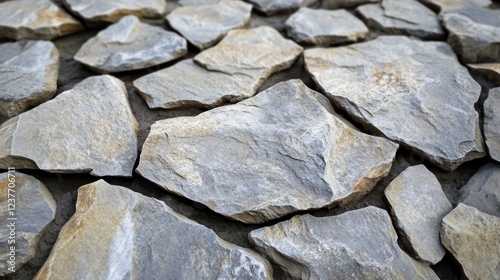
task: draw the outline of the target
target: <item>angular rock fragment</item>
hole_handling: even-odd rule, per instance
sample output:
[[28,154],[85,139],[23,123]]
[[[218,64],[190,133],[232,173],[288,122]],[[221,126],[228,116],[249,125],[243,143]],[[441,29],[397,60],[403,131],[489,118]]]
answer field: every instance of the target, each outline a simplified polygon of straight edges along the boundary
[[48,0],[18,0],[16,1],[8,1],[0,4],[0,38],[7,38],[19,40],[26,39],[38,39],[49,40],[54,38],[71,34],[84,30],[83,25],[63,10]]
[[391,215],[395,222],[395,226],[399,233],[408,251],[417,259],[432,264],[438,263],[445,256],[445,248],[441,245],[439,235],[442,219],[453,209],[451,204],[446,197],[437,178],[423,165],[409,167],[405,170],[389,184],[384,193],[391,209]]
[[491,0],[419,0],[438,12],[443,12],[456,9],[475,7],[487,7],[492,4]]
[[397,243],[397,235],[392,226],[390,218],[385,210],[371,206],[366,208],[348,212],[337,216],[320,218],[309,215],[296,216],[289,220],[267,227],[255,230],[249,233],[250,242],[277,264],[294,279],[439,279],[429,267],[414,260],[401,250]]
[[441,239],[443,244],[460,264],[467,279],[498,279],[500,266],[500,218],[486,214],[473,207],[460,203],[452,212],[443,219],[441,231]]
[[357,41],[366,37],[369,31],[363,22],[345,10],[333,10],[335,11],[312,9],[304,7],[289,17],[285,24],[288,36],[301,43],[314,44],[321,44],[323,45],[344,43]]
[[357,199],[371,190],[377,182],[388,174],[397,148],[393,142],[361,133],[335,115],[333,109],[325,97],[309,89],[299,80],[291,80],[274,86],[251,98],[234,105],[220,107],[193,117],[169,119],[156,122],[144,144],[137,173],[165,189],[200,203],[221,214],[246,223],[261,223],[300,210],[319,208]]
[[[56,210],[56,203],[52,196],[42,182],[31,176],[17,172],[9,173],[5,172],[0,174],[0,237],[1,254],[0,257],[0,276],[4,276],[18,270],[22,266],[35,256],[41,234],[47,225],[54,219]],[[16,249],[12,251],[9,249],[12,245]],[[12,204],[17,205],[12,212]],[[8,268],[14,266],[12,270]]]
[[0,44],[0,114],[11,117],[21,113],[27,109],[38,105],[48,100],[53,97],[57,90],[57,81],[59,69],[59,53],[54,44],[48,41],[25,41],[20,42]]
[[247,0],[249,3],[253,4],[255,8],[259,11],[264,13],[267,15],[291,11],[298,9],[302,5],[303,0]]
[[175,212],[161,201],[141,195],[125,188],[108,184],[102,180],[81,187],[78,191],[78,198],[76,206],[76,212],[61,230],[57,241],[49,257],[34,279],[128,279],[137,277],[143,279],[272,279],[272,269],[269,263],[257,254],[247,249],[237,246],[219,238],[213,231]]
[[473,207],[485,213],[499,217],[500,217],[500,164],[489,163],[478,170],[474,175],[460,191],[460,202]]
[[498,85],[500,85],[500,62],[498,63],[486,63],[472,64],[468,64],[468,68],[469,67],[480,73],[492,82]]
[[229,0],[224,0],[215,4],[211,4],[196,6],[189,6],[178,8],[166,16],[166,18],[171,27],[176,30],[186,38],[191,43],[199,49],[204,49],[212,46],[221,40],[230,30],[244,27],[250,20],[252,6],[241,1]]
[[327,9],[349,8],[354,8],[360,5],[371,3],[377,3],[381,0],[323,0],[322,3],[322,8]]
[[17,116],[0,125],[0,168],[14,166],[20,169],[27,168],[31,169],[36,168],[49,172],[66,173],[89,173],[96,176],[131,176],[133,167],[137,156],[137,137],[138,125],[130,107],[125,86],[121,81],[113,77],[105,75],[85,79],[67,91],[31,110]]
[[486,144],[488,148],[489,152],[491,158],[499,162],[500,162],[500,87],[489,90],[489,95],[487,99],[484,104],[484,131]]
[[162,28],[143,23],[135,16],[126,16],[116,23],[98,33],[96,37],[92,38],[82,45],[79,51],[75,55],[74,59],[88,66],[97,72],[102,73],[118,72],[141,69],[168,62],[183,56],[187,53],[187,44],[186,40],[175,33],[167,31]]
[[438,39],[444,36],[444,32],[438,19],[434,12],[416,0],[383,0],[381,4],[371,4],[358,7],[357,11],[371,28],[379,30],[387,34],[406,35],[411,35],[428,39]]
[[473,107],[478,98],[482,89],[459,62],[449,46],[441,42],[424,42],[401,36],[382,36],[374,40],[343,47],[326,49],[320,48],[307,50],[304,55],[306,67],[314,79],[335,105],[347,111],[349,115],[375,133],[383,135],[402,144],[445,170],[453,170],[463,162],[484,156],[483,142],[479,126],[478,114]]
[[179,0],[177,3],[182,6],[194,6],[199,5],[216,4],[218,3],[222,0]]

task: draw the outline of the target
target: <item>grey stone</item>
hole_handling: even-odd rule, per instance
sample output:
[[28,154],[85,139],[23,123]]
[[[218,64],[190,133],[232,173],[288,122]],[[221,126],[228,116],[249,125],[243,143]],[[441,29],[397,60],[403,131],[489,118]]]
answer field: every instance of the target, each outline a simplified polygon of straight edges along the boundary
[[57,90],[57,81],[59,69],[59,53],[54,44],[48,41],[26,41],[20,42],[0,44],[0,114],[11,117],[21,113],[30,108],[38,105],[52,98]]
[[439,12],[443,12],[451,10],[463,8],[478,7],[487,7],[492,4],[491,0],[419,0],[429,6],[435,10]]
[[247,0],[248,2],[253,4],[256,9],[265,14],[268,15],[296,10],[302,5],[303,0]]
[[459,62],[449,46],[442,42],[424,42],[401,36],[382,36],[374,40],[343,47],[324,49],[320,48],[307,50],[304,55],[306,67],[316,82],[336,106],[343,108],[354,119],[361,123],[369,130],[398,142],[435,164],[446,170],[452,170],[458,167],[461,163],[485,156],[484,146],[479,126],[479,117],[473,105],[478,99],[482,88]]
[[429,267],[414,260],[401,250],[397,243],[397,235],[392,226],[390,217],[385,210],[371,206],[362,209],[351,211],[334,217],[315,217],[310,215],[296,216],[289,220],[267,227],[255,230],[249,233],[250,242],[277,264],[294,279],[439,279]]
[[187,53],[187,44],[186,40],[175,33],[167,31],[162,28],[143,23],[135,16],[126,16],[116,23],[99,32],[96,37],[94,37],[85,42],[76,54],[74,59],[86,65],[95,71],[101,73],[117,72],[141,69],[165,63],[183,56]]
[[204,49],[213,46],[218,42],[231,30],[246,26],[250,20],[252,6],[241,1],[233,0],[224,0],[217,3],[195,6],[191,6],[181,7],[168,14],[166,18],[171,27],[176,30],[186,38],[191,43],[199,49]]
[[398,146],[392,142],[385,139],[366,135],[352,128],[343,120],[336,116],[331,106],[324,96],[307,88],[300,80],[292,80],[276,85],[251,98],[234,105],[220,107],[193,117],[160,120],[153,125],[144,145],[136,172],[164,189],[203,204],[219,214],[247,223],[261,223],[297,211],[331,206],[355,200],[372,190],[376,183],[388,174]]
[[441,245],[439,235],[442,219],[453,209],[451,204],[444,193],[439,182],[433,173],[423,165],[409,167],[394,179],[385,190],[384,193],[391,209],[391,215],[395,222],[395,226],[407,250],[417,259],[431,264],[435,264],[442,260],[445,254],[445,248]]
[[322,3],[322,8],[327,9],[349,8],[354,8],[360,5],[371,3],[377,3],[381,0],[323,0]]
[[363,39],[368,35],[369,31],[363,22],[345,10],[342,9],[333,11],[325,10],[312,9],[304,7],[289,17],[285,24],[288,36],[301,43],[326,45],[353,42]]
[[473,207],[460,203],[454,210],[443,219],[441,231],[441,239],[443,244],[453,256],[460,264],[467,279],[488,280],[496,280],[500,279],[500,218],[482,212]]
[[496,63],[488,63],[468,64],[467,66],[480,73],[486,77],[489,80],[494,83],[498,85],[500,85],[500,62]]
[[490,89],[488,97],[484,104],[484,131],[486,144],[488,148],[489,152],[491,158],[499,162],[500,162],[500,87],[496,87],[498,88]]
[[[16,172],[9,173],[5,172],[0,174],[0,237],[0,245],[2,249],[0,257],[0,276],[4,276],[12,273],[16,271],[34,257],[36,252],[41,235],[48,224],[54,219],[56,210],[56,203],[52,196],[42,182],[31,176]],[[11,256],[11,246],[14,246],[15,260],[9,264]],[[13,208],[10,204],[15,204],[16,206],[13,211],[14,215],[10,215]],[[8,269],[13,265],[13,269]]]
[[237,246],[219,238],[213,231],[175,212],[163,202],[140,194],[119,186],[111,185],[102,180],[79,187],[75,214],[63,227],[49,257],[34,279],[187,279],[272,279],[272,269],[269,263],[253,251]]
[[500,164],[490,163],[479,169],[467,183],[467,184],[460,189],[460,202],[476,208],[484,213],[500,217]]
[[444,37],[444,32],[438,19],[436,14],[431,10],[416,0],[383,0],[381,4],[371,4],[358,7],[357,11],[368,25],[372,28],[387,34],[406,35],[411,35],[428,39],[439,39]]
[[71,34],[84,30],[83,25],[63,10],[48,0],[18,0],[16,1],[8,1],[0,4],[0,38],[7,38],[19,40],[26,39],[38,39],[49,40],[54,38]]
[[216,4],[218,3],[222,0],[179,0],[178,3],[179,5],[184,6],[194,6],[199,5]]
[[0,168],[6,168],[12,166],[29,169],[38,168],[45,171],[60,173],[89,173],[96,176],[120,176],[131,177],[133,168],[137,155],[137,138],[138,124],[131,110],[124,83],[113,77],[105,75],[87,78],[69,90],[31,110],[17,116],[0,125]]

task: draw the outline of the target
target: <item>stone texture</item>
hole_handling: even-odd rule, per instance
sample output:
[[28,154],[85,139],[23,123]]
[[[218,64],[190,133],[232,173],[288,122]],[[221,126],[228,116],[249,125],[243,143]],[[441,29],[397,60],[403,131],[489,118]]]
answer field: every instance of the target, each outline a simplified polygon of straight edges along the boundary
[[0,44],[0,114],[11,117],[21,113],[31,107],[37,106],[53,97],[57,89],[57,81],[59,69],[59,53],[54,44],[48,41],[26,41],[20,42]]
[[485,76],[488,80],[498,85],[500,85],[500,62],[498,63],[484,63],[472,64],[468,64],[468,68],[469,67]]
[[368,35],[369,31],[363,22],[345,10],[342,9],[333,11],[325,10],[312,9],[304,7],[288,18],[285,24],[288,36],[301,43],[326,45],[353,42],[363,39]]
[[79,51],[75,55],[74,59],[86,65],[95,71],[101,73],[117,72],[141,69],[165,63],[183,56],[187,53],[187,44],[186,40],[175,33],[167,31],[162,28],[143,23],[135,16],[126,16],[116,23],[103,30],[83,44]]
[[439,235],[442,219],[453,209],[451,204],[444,193],[439,182],[433,173],[423,165],[409,167],[391,182],[384,192],[386,198],[391,209],[391,215],[395,222],[394,224],[407,250],[417,259],[432,264],[438,263],[445,256],[445,248],[441,245]]
[[178,8],[166,16],[166,18],[170,26],[181,34],[193,45],[200,49],[204,49],[213,46],[218,42],[231,30],[246,26],[250,20],[252,6],[241,1],[229,0],[224,0],[217,3],[197,6],[189,6]]
[[460,202],[476,208],[484,213],[500,217],[500,165],[495,163],[489,163],[478,170],[476,174],[467,182],[467,184],[460,189]]
[[442,12],[457,9],[463,8],[478,7],[487,7],[492,4],[491,0],[420,0],[420,1],[434,9],[434,10]]
[[77,211],[61,230],[57,241],[50,255],[35,279],[173,279],[272,279],[272,269],[266,260],[250,250],[237,246],[219,238],[213,231],[175,212],[163,202],[140,194],[119,186],[110,185],[102,180],[78,188]]
[[479,97],[481,88],[468,72],[457,60],[455,55],[447,44],[442,42],[424,42],[400,36],[381,36],[375,40],[343,47],[326,49],[319,48],[307,50],[304,55],[306,67],[314,79],[335,105],[344,109],[351,117],[364,125],[367,129],[400,143],[435,164],[446,170],[453,170],[463,162],[484,156],[483,142],[479,126],[478,114],[473,107]]
[[377,3],[381,0],[323,0],[322,3],[322,8],[328,9],[349,8],[356,8],[354,7],[364,4],[373,3]]
[[271,15],[273,14],[291,11],[298,9],[302,5],[303,0],[246,0],[253,5],[258,11],[262,12],[267,15]]
[[12,165],[19,169],[26,168],[38,168],[45,171],[60,173],[89,173],[96,176],[125,176],[130,177],[137,155],[137,137],[138,125],[130,107],[125,86],[121,81],[113,77],[105,75],[87,78],[69,90],[29,111],[12,118],[0,126],[0,168],[6,168]]
[[414,260],[401,250],[397,243],[397,235],[392,226],[390,218],[386,211],[372,206],[365,208],[348,212],[337,216],[320,218],[309,215],[296,216],[289,220],[267,227],[255,230],[249,233],[250,242],[277,264],[294,279],[439,279],[429,267]]
[[[16,271],[34,257],[36,252],[41,235],[47,225],[54,219],[56,210],[56,203],[52,196],[42,182],[31,176],[23,174],[19,172],[10,173],[11,176],[6,172],[0,174],[0,237],[0,249],[0,276],[4,276],[13,272],[8,269],[13,264],[8,264],[10,257],[10,247],[15,246],[15,265],[14,270]],[[10,215],[11,198],[16,205],[14,215]],[[15,235],[11,235],[11,223],[15,223]],[[10,182],[13,186],[12,191],[8,192]]]
[[389,173],[397,147],[393,142],[364,134],[352,128],[343,120],[336,116],[329,102],[320,94],[307,88],[300,80],[291,80],[274,86],[251,98],[234,105],[219,107],[194,117],[178,118],[159,121],[154,124],[142,150],[140,162],[136,172],[165,189],[203,204],[218,213],[246,223],[261,223],[300,210],[312,209],[344,203],[357,199],[371,190],[377,182]]
[[429,39],[439,39],[444,37],[444,32],[438,19],[434,12],[416,0],[383,0],[381,4],[371,4],[358,7],[357,11],[367,24],[373,29],[379,30],[386,34],[409,35]]
[[464,63],[487,62],[500,62],[500,10],[493,10],[469,7],[444,13],[442,16],[443,25],[449,31],[448,42]]
[[79,16],[89,23],[112,22],[118,22],[123,16],[130,15],[135,15],[139,17],[152,18],[161,18],[166,8],[166,0],[116,0],[112,1],[106,0],[61,0],[71,11]]
[[443,219],[441,231],[441,239],[443,244],[460,264],[467,279],[490,280],[496,280],[500,279],[500,218],[483,213],[473,207],[460,203],[452,212]]
[[496,88],[490,89],[488,97],[484,104],[484,131],[486,144],[491,158],[499,162],[500,162],[500,87]]
[[63,10],[48,0],[18,0],[16,1],[8,1],[0,4],[0,38],[7,38],[19,40],[26,39],[38,39],[49,40],[58,37],[78,32],[84,29],[83,25]]
[[178,3],[179,5],[184,6],[194,6],[199,5],[216,4],[218,3],[222,0],[179,0]]

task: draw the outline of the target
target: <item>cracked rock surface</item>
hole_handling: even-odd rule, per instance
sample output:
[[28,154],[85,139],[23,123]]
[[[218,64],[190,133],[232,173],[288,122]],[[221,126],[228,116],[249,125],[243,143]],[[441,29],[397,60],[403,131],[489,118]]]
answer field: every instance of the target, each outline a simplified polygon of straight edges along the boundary
[[487,214],[500,217],[500,165],[496,163],[489,163],[479,169],[467,183],[467,184],[460,189],[460,202],[473,207]]
[[486,143],[491,158],[496,161],[500,163],[500,87],[490,89],[489,94],[487,99],[484,104],[484,111],[485,115],[484,120],[484,131]]

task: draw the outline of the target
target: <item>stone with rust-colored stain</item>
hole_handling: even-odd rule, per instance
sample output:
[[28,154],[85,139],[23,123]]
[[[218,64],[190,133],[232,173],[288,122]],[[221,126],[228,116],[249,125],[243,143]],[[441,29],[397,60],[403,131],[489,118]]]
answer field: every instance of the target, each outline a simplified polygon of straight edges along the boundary
[[488,164],[480,168],[460,190],[460,202],[473,207],[487,214],[500,217],[500,165],[496,163],[488,163]]
[[486,143],[491,158],[496,161],[500,163],[500,87],[489,89],[489,95],[487,99],[484,104],[484,131]]

